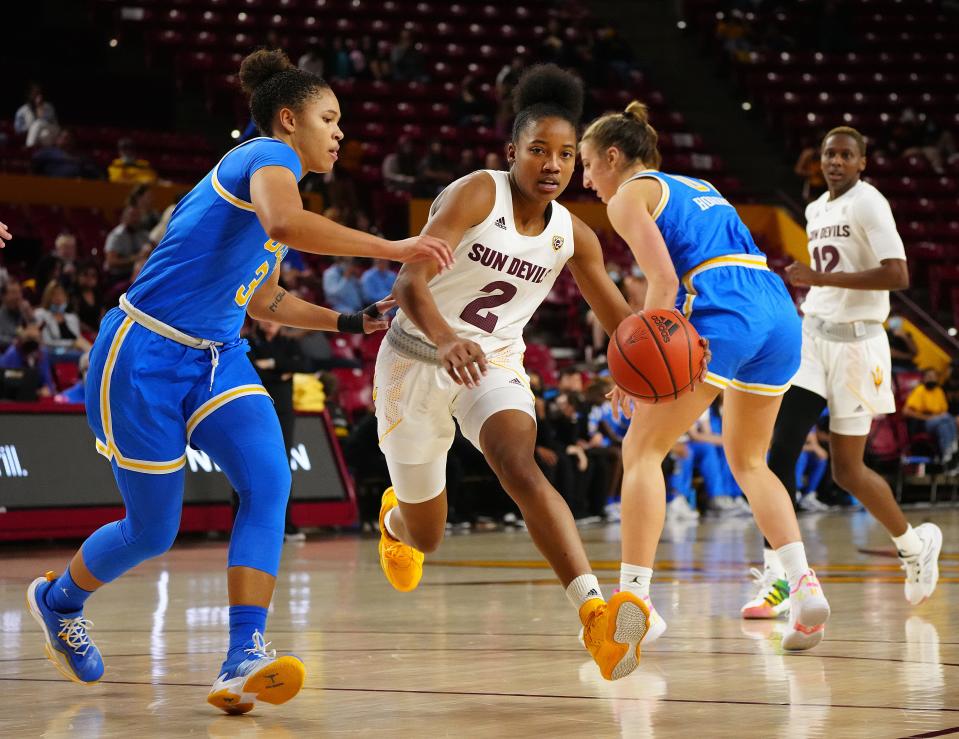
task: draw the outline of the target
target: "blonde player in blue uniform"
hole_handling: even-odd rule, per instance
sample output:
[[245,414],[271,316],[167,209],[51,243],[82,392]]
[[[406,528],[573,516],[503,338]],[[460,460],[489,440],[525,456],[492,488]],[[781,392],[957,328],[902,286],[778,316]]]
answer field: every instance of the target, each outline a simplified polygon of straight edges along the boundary
[[127,510],[125,519],[102,526],[87,539],[59,578],[50,573],[29,585],[28,607],[45,632],[47,655],[64,675],[81,684],[96,682],[104,672],[100,653],[90,638],[82,606],[91,593],[148,558],[165,553],[177,534],[181,510],[186,445],[202,449],[223,469],[240,498],[228,555],[230,643],[207,702],[230,713],[249,712],[257,701],[282,704],[298,693],[306,673],[301,660],[267,651],[263,635],[281,554],[285,512],[291,481],[288,457],[273,404],[246,355],[248,342],[238,337],[246,315],[307,329],[367,332],[386,327],[378,311],[391,306],[388,300],[361,314],[343,315],[288,295],[279,285],[280,265],[289,245],[305,252],[379,257],[403,261],[432,260],[447,268],[452,255],[443,241],[426,236],[395,243],[343,227],[303,209],[297,182],[307,171],[326,172],[333,167],[342,136],[338,101],[323,79],[296,69],[281,51],[258,51],[244,59],[239,76],[250,97],[252,117],[264,135],[231,150],[177,206],[165,236],[118,307],[106,315],[92,351],[87,383],[87,413],[98,451],[110,461]]
[[606,114],[589,125],[580,143],[585,182],[606,204],[610,223],[627,243],[650,282],[644,309],[680,308],[710,345],[712,356],[703,386],[669,404],[635,404],[619,389],[614,390],[613,404],[634,417],[623,444],[622,537],[621,588],[648,600],[655,552],[664,522],[666,495],[661,463],[679,437],[698,419],[720,392],[724,392],[723,447],[735,478],[750,502],[756,522],[780,554],[792,592],[793,608],[783,642],[784,649],[807,649],[820,643],[830,609],[813,571],[809,568],[795,515],[786,491],[767,465],[766,456],[782,396],[799,367],[801,340],[800,320],[781,279],[767,268],[766,260],[732,206],[707,181],[660,172],[656,130],[649,124],[646,106],[634,101],[621,113]]

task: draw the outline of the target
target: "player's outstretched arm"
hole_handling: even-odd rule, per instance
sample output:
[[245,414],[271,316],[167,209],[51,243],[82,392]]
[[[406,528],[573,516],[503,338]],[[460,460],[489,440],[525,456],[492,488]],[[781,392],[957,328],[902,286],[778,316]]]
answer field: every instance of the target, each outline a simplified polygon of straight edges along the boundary
[[[428,283],[438,273],[438,268],[432,263],[404,264],[394,285],[393,292],[401,309],[437,348],[441,362],[454,382],[471,387],[478,383],[486,370],[485,356],[478,344],[458,337],[440,312],[429,290]],[[423,232],[447,243],[459,244],[468,228],[480,223],[489,215],[495,201],[495,184],[490,176],[482,172],[477,172],[458,181],[442,193],[434,204],[430,218]]]
[[645,178],[627,183],[608,201],[607,214],[614,229],[626,242],[648,281],[648,289],[644,309],[672,309],[675,305],[679,282],[675,269],[662,236],[651,215],[651,210],[660,200],[662,186],[655,180]]
[[303,252],[327,255],[383,258],[406,263],[424,261],[435,263],[440,270],[452,266],[452,254],[447,242],[433,236],[424,235],[397,241],[391,241],[360,231],[343,226],[329,219],[304,209],[295,177],[288,168],[277,166],[266,166],[256,171],[251,179],[250,187],[251,199],[260,222],[270,238]]
[[257,290],[249,301],[247,312],[253,319],[271,321],[295,328],[328,331],[344,331],[354,333],[370,333],[387,328],[388,324],[385,314],[394,307],[395,301],[390,298],[379,301],[359,314],[343,314],[325,307],[315,305],[290,294],[279,285],[279,269],[275,269],[269,280]]
[[613,282],[606,269],[604,257],[600,243],[595,233],[578,217],[572,215],[574,242],[574,253],[568,264],[570,270],[580,291],[608,335],[612,334],[621,321],[633,312],[619,289]]

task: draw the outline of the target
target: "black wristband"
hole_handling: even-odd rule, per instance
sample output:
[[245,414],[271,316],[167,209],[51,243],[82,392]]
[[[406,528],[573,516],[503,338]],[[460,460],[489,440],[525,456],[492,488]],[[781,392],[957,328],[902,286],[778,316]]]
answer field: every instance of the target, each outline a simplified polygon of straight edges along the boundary
[[337,330],[340,332],[360,334],[365,333],[364,328],[364,316],[363,312],[349,314],[341,313],[338,318],[337,323]]

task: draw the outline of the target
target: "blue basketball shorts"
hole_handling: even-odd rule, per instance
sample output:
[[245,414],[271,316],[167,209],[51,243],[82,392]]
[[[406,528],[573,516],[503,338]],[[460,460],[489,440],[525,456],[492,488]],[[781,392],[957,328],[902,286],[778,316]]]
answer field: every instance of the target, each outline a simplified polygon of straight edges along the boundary
[[90,356],[90,364],[85,383],[87,419],[96,439],[97,450],[121,468],[149,474],[161,474],[179,470],[186,462],[185,452],[191,434],[198,424],[223,405],[246,395],[268,395],[247,356],[248,344],[241,338],[219,348],[219,359],[211,380],[212,360],[211,351],[186,346],[152,332],[115,307],[105,316]]
[[703,263],[683,277],[677,305],[703,338],[708,339],[712,356],[705,381],[722,389],[729,388],[760,395],[777,396],[786,392],[800,365],[802,338],[801,320],[781,278],[767,269],[764,257],[749,255],[730,255]]

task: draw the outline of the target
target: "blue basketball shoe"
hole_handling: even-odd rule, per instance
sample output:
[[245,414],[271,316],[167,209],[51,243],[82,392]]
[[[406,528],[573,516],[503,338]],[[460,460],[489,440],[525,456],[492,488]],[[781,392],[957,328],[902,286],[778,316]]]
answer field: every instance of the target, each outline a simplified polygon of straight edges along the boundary
[[83,684],[96,683],[103,675],[104,667],[100,651],[91,640],[87,630],[93,623],[83,618],[82,610],[70,613],[59,613],[46,606],[45,595],[56,579],[55,573],[51,571],[30,583],[26,596],[28,610],[43,630],[46,641],[45,648],[47,657],[61,673],[72,681]]
[[208,703],[230,714],[241,714],[251,711],[258,700],[277,705],[292,699],[302,687],[305,677],[305,666],[299,658],[289,655],[277,658],[275,650],[267,651],[263,636],[259,631],[255,631],[247,649],[238,650],[236,655],[223,663],[220,675],[214,683],[207,699]]

